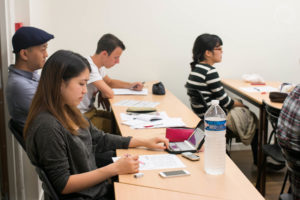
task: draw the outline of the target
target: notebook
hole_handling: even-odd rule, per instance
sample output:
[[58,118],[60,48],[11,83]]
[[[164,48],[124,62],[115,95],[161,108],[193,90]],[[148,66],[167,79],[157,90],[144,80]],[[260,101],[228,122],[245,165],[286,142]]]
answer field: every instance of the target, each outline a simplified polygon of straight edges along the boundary
[[185,152],[195,152],[200,149],[204,142],[205,137],[203,120],[201,121],[200,121],[194,131],[188,139],[182,142],[171,142],[170,141],[169,146],[166,150],[167,152],[177,154]]

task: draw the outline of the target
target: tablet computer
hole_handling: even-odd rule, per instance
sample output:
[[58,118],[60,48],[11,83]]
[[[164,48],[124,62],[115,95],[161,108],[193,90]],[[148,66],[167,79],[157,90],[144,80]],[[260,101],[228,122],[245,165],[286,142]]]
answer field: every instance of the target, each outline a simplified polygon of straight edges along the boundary
[[168,147],[166,150],[167,152],[177,154],[185,152],[195,152],[199,150],[203,144],[204,142],[205,136],[204,129],[204,125],[202,121],[200,121],[195,129],[191,135],[188,139],[182,142],[170,142]]

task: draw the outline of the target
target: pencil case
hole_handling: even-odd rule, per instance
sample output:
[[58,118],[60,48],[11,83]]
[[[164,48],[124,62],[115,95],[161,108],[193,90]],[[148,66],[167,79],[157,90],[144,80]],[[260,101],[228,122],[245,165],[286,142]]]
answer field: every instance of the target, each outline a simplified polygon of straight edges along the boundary
[[269,97],[272,102],[283,103],[285,99],[288,95],[287,93],[279,92],[270,92],[269,95]]
[[169,140],[169,142],[183,142],[183,141],[188,139],[191,134],[193,133],[194,129],[190,128],[166,128],[166,138],[170,139]]
[[156,110],[156,108],[148,107],[128,107],[126,111],[128,112],[141,113],[155,112]]

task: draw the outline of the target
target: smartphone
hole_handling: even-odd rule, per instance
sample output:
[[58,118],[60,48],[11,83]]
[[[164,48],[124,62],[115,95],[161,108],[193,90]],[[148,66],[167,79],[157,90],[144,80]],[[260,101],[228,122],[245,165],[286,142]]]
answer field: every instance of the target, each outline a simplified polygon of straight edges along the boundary
[[185,152],[181,153],[182,156],[190,160],[195,161],[200,160],[200,157],[197,155],[193,153],[189,152]]
[[186,176],[191,174],[186,170],[175,170],[177,171],[172,171],[160,172],[159,175],[164,178],[173,177],[182,176]]

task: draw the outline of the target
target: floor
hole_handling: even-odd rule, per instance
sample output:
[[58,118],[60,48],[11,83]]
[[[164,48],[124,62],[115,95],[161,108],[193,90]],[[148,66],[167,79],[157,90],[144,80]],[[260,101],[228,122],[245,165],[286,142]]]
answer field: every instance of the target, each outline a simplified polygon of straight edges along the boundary
[[[257,175],[257,168],[253,163],[252,158],[252,154],[251,150],[248,150],[244,151],[232,151],[231,154],[231,158],[245,175],[252,183],[255,187]],[[278,200],[280,191],[282,186],[286,168],[283,169],[278,171],[273,171],[269,169],[267,169],[266,180],[266,193],[265,198],[268,200]],[[288,182],[285,191],[287,191],[289,186]]]

